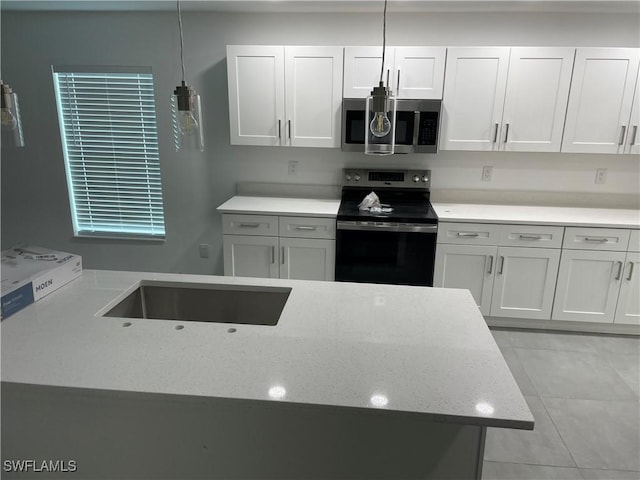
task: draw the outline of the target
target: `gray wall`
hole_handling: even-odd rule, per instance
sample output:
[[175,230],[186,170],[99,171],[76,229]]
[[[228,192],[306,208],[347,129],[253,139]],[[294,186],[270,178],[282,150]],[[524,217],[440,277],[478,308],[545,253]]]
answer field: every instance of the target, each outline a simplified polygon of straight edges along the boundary
[[[87,268],[222,274],[221,218],[214,208],[233,195],[237,181],[337,184],[343,166],[364,165],[432,168],[434,189],[445,191],[476,189],[505,193],[516,190],[538,190],[553,195],[566,191],[576,194],[639,195],[639,163],[635,156],[442,152],[436,155],[410,155],[372,160],[362,154],[351,154],[332,149],[242,147],[229,145],[229,133],[225,49],[228,44],[376,45],[380,43],[381,18],[374,14],[242,14],[206,12],[184,12],[187,79],[202,95],[207,151],[202,154],[176,154],[171,145],[168,99],[180,79],[178,32],[174,12],[2,12],[2,76],[19,93],[27,148],[2,152],[2,249],[23,241],[82,254]],[[166,213],[167,239],[161,243],[73,238],[51,73],[51,64],[84,65],[151,65],[155,76],[162,175]],[[389,12],[387,37],[389,45],[417,45],[596,46],[637,47],[640,34],[639,16],[614,14],[501,14],[396,14]],[[479,182],[482,165],[495,166],[493,182]],[[594,185],[595,168],[609,168],[607,184]],[[198,258],[198,244],[211,244],[211,258]],[[287,162],[299,160],[298,175],[287,176]]]

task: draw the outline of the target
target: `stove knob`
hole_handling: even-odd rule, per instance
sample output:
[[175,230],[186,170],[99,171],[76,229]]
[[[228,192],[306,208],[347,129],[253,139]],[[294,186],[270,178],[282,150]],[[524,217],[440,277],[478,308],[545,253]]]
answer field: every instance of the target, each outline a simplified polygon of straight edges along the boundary
[[354,180],[357,181],[359,181],[361,177],[360,176],[357,172],[354,176]]
[[422,182],[424,183],[428,182],[429,179],[428,178],[425,174],[423,177],[422,175]]
[[418,175],[414,175],[413,177],[413,181],[417,183],[418,182],[420,181],[420,177]]
[[350,181],[352,177],[351,176],[348,172],[345,177],[346,179],[346,181]]

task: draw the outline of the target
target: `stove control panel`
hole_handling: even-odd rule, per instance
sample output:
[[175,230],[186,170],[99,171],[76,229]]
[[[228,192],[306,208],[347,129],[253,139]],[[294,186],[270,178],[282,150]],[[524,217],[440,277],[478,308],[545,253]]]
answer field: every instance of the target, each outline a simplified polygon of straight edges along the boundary
[[343,180],[343,186],[387,187],[426,189],[430,189],[430,179],[431,175],[429,170],[408,170],[354,169],[344,169]]

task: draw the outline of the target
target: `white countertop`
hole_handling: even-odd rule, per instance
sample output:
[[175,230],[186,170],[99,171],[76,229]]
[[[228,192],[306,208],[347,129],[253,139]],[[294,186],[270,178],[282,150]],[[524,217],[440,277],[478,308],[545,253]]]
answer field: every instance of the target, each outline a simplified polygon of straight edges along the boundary
[[292,198],[288,197],[245,196],[237,195],[228,200],[217,208],[218,212],[225,213],[263,214],[320,217],[336,217],[340,203],[339,199]]
[[605,209],[535,206],[464,204],[446,204],[434,203],[433,206],[440,221],[515,224],[531,224],[614,228],[640,228],[640,210],[628,209]]
[[[468,291],[462,290],[384,285],[85,270],[78,279],[2,322],[2,381],[96,389],[232,398],[379,411],[383,414],[412,413],[429,420],[489,426],[532,429],[534,419],[485,322]],[[143,279],[217,284],[291,287],[292,289],[277,326],[263,326],[104,317],[95,314]],[[271,387],[280,387],[285,396],[278,400],[269,397]],[[387,405],[373,406],[371,398],[388,399]]]
[[[432,203],[441,222],[468,222],[514,224],[530,224],[614,228],[640,228],[640,210],[628,209],[610,209],[507,205]],[[216,208],[220,213],[283,215],[321,217],[337,217],[340,199],[326,199],[250,196],[237,195]]]

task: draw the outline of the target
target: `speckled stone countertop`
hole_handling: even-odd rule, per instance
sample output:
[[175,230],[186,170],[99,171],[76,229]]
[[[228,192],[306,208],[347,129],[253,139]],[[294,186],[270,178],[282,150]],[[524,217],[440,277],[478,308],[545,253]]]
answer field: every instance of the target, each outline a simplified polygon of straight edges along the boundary
[[[464,424],[531,429],[534,419],[485,322],[468,291],[404,286],[109,271],[85,270],[81,277],[2,322],[2,381],[95,389],[231,398],[379,411],[381,415],[414,414],[429,420]],[[292,288],[277,326],[267,326],[104,317],[99,314],[121,296],[133,290],[141,280]]]
[[292,198],[282,197],[248,196],[236,195],[218,207],[217,210],[222,213],[262,214],[303,216],[318,217],[336,217],[340,203],[339,199]]

